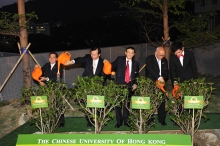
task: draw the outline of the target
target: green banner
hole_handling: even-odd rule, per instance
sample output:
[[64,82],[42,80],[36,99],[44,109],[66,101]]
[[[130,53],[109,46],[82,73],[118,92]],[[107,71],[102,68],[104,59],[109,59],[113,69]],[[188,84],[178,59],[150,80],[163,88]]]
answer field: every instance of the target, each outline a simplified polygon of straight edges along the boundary
[[127,146],[138,146],[142,145],[161,146],[192,146],[191,138],[190,135],[176,134],[110,134],[57,134],[30,134],[32,135],[24,134],[19,134],[18,137],[16,146],[46,146],[50,145],[63,146],[63,145],[74,146],[102,145],[116,146],[120,145]]
[[132,96],[132,100],[131,98],[132,102],[132,108],[135,109],[150,109],[150,97],[146,97],[136,96]]
[[33,109],[36,108],[43,108],[48,107],[48,105],[47,96],[31,96],[31,105]]
[[204,105],[204,103],[203,96],[184,96],[184,108],[187,109],[203,109]]
[[100,108],[104,108],[104,96],[92,95],[87,95],[87,107]]

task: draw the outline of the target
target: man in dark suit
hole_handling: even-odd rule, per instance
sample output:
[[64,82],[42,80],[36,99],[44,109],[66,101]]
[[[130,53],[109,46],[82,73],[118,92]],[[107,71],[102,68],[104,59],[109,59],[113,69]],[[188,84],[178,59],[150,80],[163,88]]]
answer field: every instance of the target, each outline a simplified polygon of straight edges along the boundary
[[[161,46],[157,48],[155,52],[155,55],[151,55],[146,58],[146,77],[152,79],[154,81],[159,80],[160,82],[164,82],[166,83],[169,77],[168,62],[166,58],[165,57],[165,49]],[[165,121],[166,117],[165,104],[165,94],[163,98],[163,101],[159,107],[158,108],[158,119],[161,124],[161,125],[165,126],[167,125]]]
[[[56,52],[50,52],[49,55],[49,63],[47,63],[41,68],[42,70],[42,77],[40,77],[40,81],[47,83],[49,81],[56,82],[56,81],[61,79],[63,75],[63,66],[61,63],[59,73],[58,70],[58,65],[57,61],[58,55]],[[65,123],[64,114],[61,114],[59,121],[60,121],[60,125],[58,126],[63,127],[64,127]]]
[[74,59],[75,60],[67,61],[65,65],[76,64],[83,64],[85,65],[85,69],[82,75],[83,77],[86,76],[105,76],[105,75],[103,71],[103,64],[104,66],[103,62],[104,60],[100,57],[101,53],[101,49],[97,47],[93,47],[95,48],[91,48],[90,53],[91,54],[88,54],[83,57],[79,57]]
[[186,81],[184,80],[196,79],[198,78],[197,69],[197,67],[195,59],[193,52],[185,50],[181,42],[174,42],[171,49],[174,54],[171,54],[170,59],[170,67],[171,79],[172,83],[180,81],[181,82]]
[[49,81],[53,81],[53,82],[57,81],[57,76],[58,76],[61,78],[62,78],[63,72],[63,67],[62,63],[60,66],[59,75],[58,75],[57,75],[58,71],[58,65],[57,61],[58,55],[56,52],[50,52],[49,55],[49,63],[47,63],[41,68],[42,70],[42,77],[40,77],[40,81],[46,82],[45,83]]
[[[126,107],[126,106],[129,107],[130,105],[130,100],[133,89],[134,91],[137,87],[137,84],[135,80],[135,79],[138,75],[139,67],[139,63],[133,59],[133,58],[135,54],[135,49],[132,47],[127,47],[125,51],[125,56],[121,56],[116,59],[112,64],[112,70],[116,72],[116,78],[115,76],[116,83],[121,84],[127,85],[129,93],[127,97],[127,105],[123,105],[123,107],[116,107],[115,109],[116,113],[116,118],[117,122],[115,126],[115,128],[118,128],[123,125],[122,124],[124,121],[124,125],[129,126],[127,122],[128,118],[129,112]],[[123,115],[122,113],[122,109],[123,108]]]
[[[94,47],[90,49],[90,54],[88,54],[83,57],[79,57],[74,59],[75,60],[67,61],[65,65],[78,64],[83,64],[85,65],[85,69],[82,75],[83,77],[88,76],[92,77],[93,76],[101,76],[105,77],[105,75],[103,71],[104,61],[105,60],[100,57],[101,53],[101,49],[98,47]],[[87,123],[87,127],[91,127],[92,125],[89,120],[88,116],[86,116]]]

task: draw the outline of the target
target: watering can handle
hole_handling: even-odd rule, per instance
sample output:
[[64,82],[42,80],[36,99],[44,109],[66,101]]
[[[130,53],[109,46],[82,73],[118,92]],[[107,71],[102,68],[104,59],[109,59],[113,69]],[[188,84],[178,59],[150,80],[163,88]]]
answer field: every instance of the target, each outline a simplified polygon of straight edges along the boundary
[[66,54],[71,57],[71,54],[68,52],[63,52]]

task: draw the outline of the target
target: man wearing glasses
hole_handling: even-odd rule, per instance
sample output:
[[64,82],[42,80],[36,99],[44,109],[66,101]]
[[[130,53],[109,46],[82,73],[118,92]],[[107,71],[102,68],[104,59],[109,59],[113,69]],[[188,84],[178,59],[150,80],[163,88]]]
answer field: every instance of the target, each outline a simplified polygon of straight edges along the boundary
[[[166,58],[165,57],[165,49],[161,46],[159,47],[157,47],[154,55],[151,55],[146,58],[146,77],[151,79],[154,81],[160,80],[158,81],[166,83],[169,77],[168,62]],[[161,104],[158,108],[158,119],[162,126],[166,126],[167,125],[165,121],[166,117],[165,104],[165,96],[163,97],[163,101]]]

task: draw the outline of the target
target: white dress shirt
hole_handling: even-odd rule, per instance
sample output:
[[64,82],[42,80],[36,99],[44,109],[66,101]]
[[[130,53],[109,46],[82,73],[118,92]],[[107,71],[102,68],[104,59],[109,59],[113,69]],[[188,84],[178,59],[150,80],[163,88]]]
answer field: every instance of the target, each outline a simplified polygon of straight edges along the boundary
[[95,60],[93,60],[93,73],[95,76],[95,74],[97,67],[99,59],[99,58]]
[[183,67],[183,62],[184,56],[183,58],[184,54],[184,50],[182,53],[183,56],[179,56],[181,57],[179,59],[181,64]]

